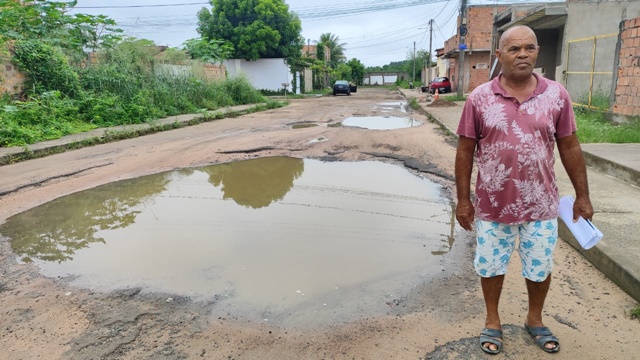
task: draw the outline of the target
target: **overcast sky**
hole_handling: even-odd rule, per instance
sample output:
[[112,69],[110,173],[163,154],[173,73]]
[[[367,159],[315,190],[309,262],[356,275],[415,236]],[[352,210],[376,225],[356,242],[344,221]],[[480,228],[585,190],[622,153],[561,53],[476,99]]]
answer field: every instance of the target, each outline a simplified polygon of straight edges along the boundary
[[[347,59],[357,58],[367,66],[381,66],[393,61],[398,61],[410,58],[415,45],[416,50],[429,50],[429,20],[434,19],[432,38],[432,49],[443,47],[444,41],[456,33],[456,21],[460,5],[460,0],[285,0],[291,10],[298,14],[302,22],[302,36],[312,44],[324,33],[329,32],[338,36],[341,42],[345,44]],[[207,0],[80,0],[72,13],[103,14],[115,20],[126,35],[153,40],[156,44],[181,47],[185,40],[197,37],[197,12],[204,7],[211,8]],[[468,0],[469,4],[494,4],[503,5],[508,2],[532,2],[523,0],[506,1],[502,0]],[[553,2],[559,0],[543,0],[537,2]]]

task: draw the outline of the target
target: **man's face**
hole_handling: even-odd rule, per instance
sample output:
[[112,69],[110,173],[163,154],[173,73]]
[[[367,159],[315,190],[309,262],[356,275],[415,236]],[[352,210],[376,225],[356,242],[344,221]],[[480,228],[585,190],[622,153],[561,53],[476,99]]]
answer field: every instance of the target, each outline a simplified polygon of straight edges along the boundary
[[510,31],[505,32],[500,43],[500,48],[495,52],[502,65],[502,72],[506,78],[515,80],[522,79],[527,79],[533,71],[539,50],[534,32],[527,28],[515,28]]

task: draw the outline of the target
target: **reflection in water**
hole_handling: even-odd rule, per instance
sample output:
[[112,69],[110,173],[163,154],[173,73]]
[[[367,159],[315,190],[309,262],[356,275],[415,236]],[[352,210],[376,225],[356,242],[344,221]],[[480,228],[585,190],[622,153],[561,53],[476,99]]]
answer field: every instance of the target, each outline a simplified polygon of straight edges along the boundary
[[407,128],[421,125],[421,122],[412,118],[397,117],[391,116],[367,116],[365,117],[348,117],[341,123],[345,126],[358,127],[376,130],[386,130]]
[[224,199],[232,199],[238,204],[256,209],[268,206],[275,201],[281,200],[293,186],[293,181],[302,175],[304,168],[304,163],[302,159],[283,157],[266,157],[229,164],[223,164],[202,169],[210,175],[209,182],[217,187],[221,185],[224,193]]
[[364,313],[368,315],[387,313],[389,297],[403,297],[426,278],[441,271],[440,255],[452,248],[452,210],[441,196],[439,185],[415,176],[402,167],[376,162],[341,163],[273,157],[171,172],[112,184],[70,195],[13,217],[0,227],[0,233],[10,239],[14,251],[25,261],[33,261],[46,276],[58,277],[73,276],[72,284],[102,291],[131,287],[207,299],[216,298],[215,314],[295,322],[294,317],[305,324],[353,319]]
[[[71,260],[76,251],[87,247],[92,243],[105,243],[104,238],[96,234],[100,231],[123,228],[132,224],[141,212],[133,207],[148,198],[163,191],[168,182],[165,175],[153,175],[134,180],[128,180],[105,185],[89,191],[68,195],[27,211],[11,218],[0,229],[1,234],[10,238],[13,250],[25,262],[31,262],[35,259],[56,262]],[[137,186],[131,186],[134,181]]]

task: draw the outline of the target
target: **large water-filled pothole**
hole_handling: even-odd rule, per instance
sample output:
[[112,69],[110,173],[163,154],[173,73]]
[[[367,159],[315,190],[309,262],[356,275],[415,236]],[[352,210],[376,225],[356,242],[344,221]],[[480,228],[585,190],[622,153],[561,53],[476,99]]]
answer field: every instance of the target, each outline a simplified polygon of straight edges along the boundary
[[147,292],[158,292],[192,297],[196,300],[215,301],[212,313],[294,324],[307,324],[342,321],[359,317],[385,314],[415,287],[442,270],[441,256],[451,248],[453,237],[451,205],[442,195],[439,185],[416,176],[399,166],[377,162],[342,163],[281,157],[270,157],[163,173],[109,184],[60,198],[12,217],[0,227],[0,233],[10,240],[13,250],[21,261],[35,263],[46,276],[66,278],[71,284],[99,291],[138,287]]
[[409,118],[390,116],[359,116],[357,117],[349,117],[342,121],[343,126],[357,127],[376,130],[386,130],[407,128],[421,125],[421,122],[413,118]]

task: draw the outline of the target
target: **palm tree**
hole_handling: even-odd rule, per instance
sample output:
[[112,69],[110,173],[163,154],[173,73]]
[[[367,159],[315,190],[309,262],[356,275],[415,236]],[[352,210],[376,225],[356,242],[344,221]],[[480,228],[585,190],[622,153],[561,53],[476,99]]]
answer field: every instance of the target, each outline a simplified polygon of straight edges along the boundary
[[329,49],[330,53],[330,67],[335,68],[340,61],[346,58],[344,54],[345,48],[346,43],[340,43],[339,36],[329,33],[322,33],[319,40],[317,45],[324,45]]

